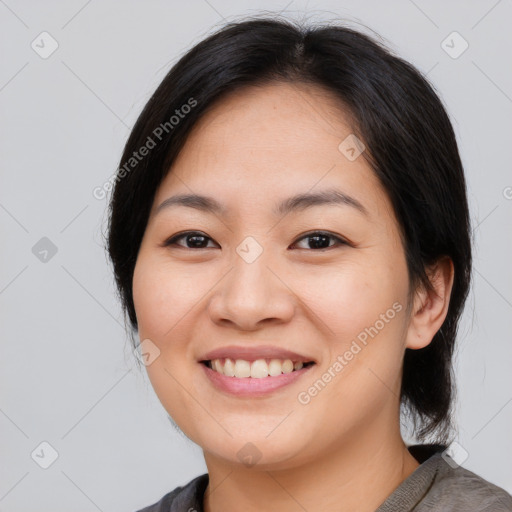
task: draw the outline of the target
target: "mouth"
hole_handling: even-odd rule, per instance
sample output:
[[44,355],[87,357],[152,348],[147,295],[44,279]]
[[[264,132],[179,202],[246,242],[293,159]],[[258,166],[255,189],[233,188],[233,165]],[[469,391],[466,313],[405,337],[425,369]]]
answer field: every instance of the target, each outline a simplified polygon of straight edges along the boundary
[[290,350],[281,346],[245,344],[220,347],[200,356],[197,360],[203,370],[208,382],[218,391],[231,397],[242,398],[264,398],[285,387],[292,387],[292,384],[304,378],[318,363],[313,357]]
[[249,398],[258,399],[263,399],[286,387],[290,386],[304,377],[315,365],[315,361],[294,361],[290,359],[257,359],[250,361],[239,359],[222,358],[218,359],[201,360],[200,364],[204,371],[206,378],[215,389],[225,395],[236,398],[245,399]]
[[221,358],[207,360],[203,360],[199,362],[213,371],[226,377],[232,377],[238,379],[261,379],[269,377],[278,377],[284,374],[290,374],[310,367],[314,365],[315,361],[307,361],[287,359],[265,358],[256,359],[251,361],[243,359]]
[[290,359],[256,359],[252,361],[240,359],[218,358],[211,360],[203,360],[199,362],[204,371],[206,378],[215,389],[228,396],[241,399],[263,399],[286,387],[290,386],[304,377],[315,365],[315,361],[294,361]]

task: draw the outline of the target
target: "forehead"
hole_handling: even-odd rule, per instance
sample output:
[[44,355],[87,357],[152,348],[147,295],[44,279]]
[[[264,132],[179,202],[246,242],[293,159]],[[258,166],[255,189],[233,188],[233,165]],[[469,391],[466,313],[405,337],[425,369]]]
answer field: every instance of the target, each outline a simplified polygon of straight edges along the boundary
[[341,103],[329,91],[305,84],[274,83],[258,86],[247,86],[232,92],[209,108],[196,125],[188,137],[188,143],[194,144],[194,139],[201,138],[201,144],[208,146],[210,151],[222,146],[223,153],[230,150],[264,151],[268,153],[284,152],[290,149],[296,154],[307,153],[320,145],[325,148],[333,144],[336,150],[339,137],[352,132],[348,113]]
[[264,205],[275,204],[290,196],[334,187],[368,205],[368,210],[386,206],[387,198],[376,176],[362,155],[351,162],[340,150],[338,145],[353,133],[350,120],[343,107],[328,91],[304,84],[268,84],[263,86],[244,88],[231,93],[211,107],[195,125],[173,165],[156,194],[155,207],[173,193],[189,194],[194,193],[216,197],[219,202],[236,205],[248,200]]

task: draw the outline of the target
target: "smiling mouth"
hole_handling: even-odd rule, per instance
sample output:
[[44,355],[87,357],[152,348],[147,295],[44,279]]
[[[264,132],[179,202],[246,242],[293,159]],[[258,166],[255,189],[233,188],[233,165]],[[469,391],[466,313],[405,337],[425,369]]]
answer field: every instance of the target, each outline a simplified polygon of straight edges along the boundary
[[222,358],[218,359],[199,361],[204,365],[216,372],[228,377],[243,378],[260,378],[273,377],[294,372],[311,366],[315,364],[313,361],[307,362],[297,361],[293,361],[289,359],[258,359],[250,361],[239,359]]

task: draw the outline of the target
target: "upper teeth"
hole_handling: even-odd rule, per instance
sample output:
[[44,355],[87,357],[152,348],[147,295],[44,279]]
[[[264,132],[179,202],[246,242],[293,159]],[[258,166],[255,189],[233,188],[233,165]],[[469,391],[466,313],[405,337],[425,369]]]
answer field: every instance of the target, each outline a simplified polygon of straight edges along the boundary
[[289,359],[284,360],[276,359],[259,359],[252,362],[240,359],[234,360],[228,358],[224,359],[215,359],[211,361],[211,366],[213,370],[230,377],[247,378],[245,377],[262,378],[270,376],[277,376],[283,373],[289,373],[295,370],[300,370],[303,366],[302,361],[294,362]]

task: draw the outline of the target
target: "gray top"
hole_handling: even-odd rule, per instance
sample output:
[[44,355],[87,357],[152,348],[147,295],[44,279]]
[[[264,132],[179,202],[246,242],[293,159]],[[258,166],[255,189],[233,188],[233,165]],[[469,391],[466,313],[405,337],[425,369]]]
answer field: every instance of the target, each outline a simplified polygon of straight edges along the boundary
[[[421,464],[407,479],[403,481],[375,512],[512,512],[512,496],[503,489],[485,480],[474,473],[456,464],[444,451],[447,447],[439,445],[417,445],[409,447],[410,452]],[[137,512],[204,512],[203,505],[204,493],[209,481],[208,472],[195,478],[185,485],[177,487],[156,503]]]

